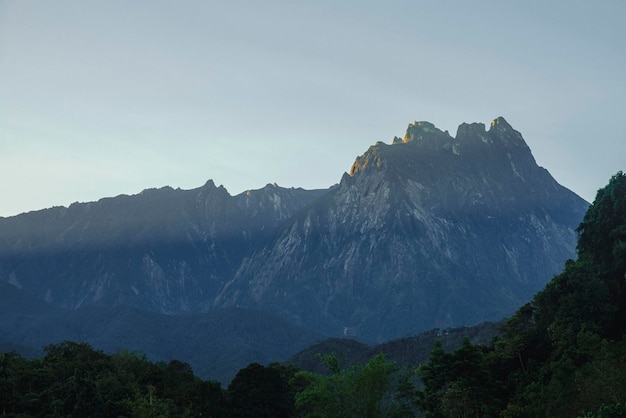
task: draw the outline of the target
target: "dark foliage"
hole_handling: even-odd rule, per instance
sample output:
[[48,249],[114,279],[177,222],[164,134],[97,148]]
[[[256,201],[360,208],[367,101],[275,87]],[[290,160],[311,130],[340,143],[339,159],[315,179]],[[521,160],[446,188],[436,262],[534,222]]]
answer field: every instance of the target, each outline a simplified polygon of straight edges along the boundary
[[288,386],[288,382],[295,374],[296,369],[274,364],[266,367],[257,363],[253,363],[239,371],[227,389],[232,408],[233,417],[268,418],[272,417],[279,418],[287,418],[294,415],[295,409],[293,394]]
[[12,353],[0,354],[0,407],[4,416],[50,416],[103,417],[133,416],[137,417],[160,416],[176,416],[181,417],[204,416],[223,417],[228,415],[230,407],[219,383],[202,380],[194,376],[189,365],[175,360],[168,363],[149,363],[144,354],[124,351],[111,355],[95,350],[87,343],[66,342],[46,347],[44,358],[29,360]]

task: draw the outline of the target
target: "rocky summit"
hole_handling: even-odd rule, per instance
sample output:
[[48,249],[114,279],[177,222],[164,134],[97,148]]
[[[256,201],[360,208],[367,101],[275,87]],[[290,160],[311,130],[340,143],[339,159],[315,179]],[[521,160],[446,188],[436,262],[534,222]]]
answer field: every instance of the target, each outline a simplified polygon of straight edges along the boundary
[[538,167],[522,136],[502,118],[497,118],[488,131],[483,124],[461,124],[455,138],[426,121],[410,124],[403,140],[395,139],[390,146],[379,142],[358,158],[340,184],[281,227],[274,238],[243,260],[240,267],[215,300],[214,307],[247,306],[277,312],[294,321],[333,335],[341,334],[379,341],[414,333],[425,329],[466,325],[502,318],[530,299],[551,277],[562,269],[564,261],[575,256],[576,228],[589,204],[556,182],[545,169]]
[[306,329],[332,336],[352,336],[371,341],[381,341],[437,327],[453,327],[500,319],[526,302],[575,255],[576,229],[589,204],[556,182],[547,171],[537,165],[521,134],[499,117],[487,128],[480,123],[462,124],[454,137],[425,121],[410,124],[403,138],[394,138],[389,145],[379,141],[359,157],[337,185],[325,190],[287,189],[272,185],[233,196],[211,181],[195,190],[151,189],[134,196],[121,196],[0,219],[0,280],[27,295],[63,309],[76,309],[88,306],[127,307],[165,314],[199,313],[228,308],[243,308],[266,311]]

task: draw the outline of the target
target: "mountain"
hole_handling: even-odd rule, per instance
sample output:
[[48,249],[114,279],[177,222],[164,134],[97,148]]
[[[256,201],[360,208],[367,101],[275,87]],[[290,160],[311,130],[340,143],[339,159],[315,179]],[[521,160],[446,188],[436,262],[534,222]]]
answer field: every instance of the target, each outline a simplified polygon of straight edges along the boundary
[[[233,196],[210,181],[196,190],[150,189],[133,196],[122,196],[0,218],[0,281],[20,291],[20,298],[31,298],[23,304],[43,310],[36,321],[47,321],[41,335],[61,334],[66,318],[80,316],[100,325],[101,345],[130,340],[106,332],[107,321],[96,319],[159,315],[156,323],[171,324],[181,315],[200,322],[201,315],[219,315],[212,328],[243,312],[258,312],[244,321],[261,332],[268,322],[252,323],[267,314],[311,335],[347,336],[370,342],[379,342],[437,328],[459,327],[502,318],[526,302],[575,254],[576,229],[589,204],[556,182],[545,169],[538,166],[521,135],[502,118],[495,119],[488,131],[483,124],[461,124],[454,138],[426,121],[410,124],[403,139],[395,138],[390,145],[379,142],[368,149],[336,185],[324,190],[287,189],[272,185]],[[160,344],[169,339],[188,341],[190,335],[176,333],[176,326],[164,326]],[[14,326],[20,307],[3,309],[0,323]],[[22,336],[10,341],[4,327],[4,343],[26,344]],[[141,328],[140,324],[122,328],[129,334]],[[225,354],[238,349],[225,344]],[[147,335],[144,344],[155,343]]]
[[417,122],[409,126],[403,140],[395,138],[392,144],[377,143],[356,161],[341,183],[281,227],[274,239],[246,258],[216,300],[215,307],[240,306],[273,311],[293,321],[332,335],[346,335],[379,342],[436,327],[455,327],[502,319],[528,300],[562,267],[565,260],[575,256],[575,230],[589,204],[556,182],[545,169],[538,167],[522,136],[502,118],[497,118],[487,132],[483,124],[462,124],[454,138],[427,122]]

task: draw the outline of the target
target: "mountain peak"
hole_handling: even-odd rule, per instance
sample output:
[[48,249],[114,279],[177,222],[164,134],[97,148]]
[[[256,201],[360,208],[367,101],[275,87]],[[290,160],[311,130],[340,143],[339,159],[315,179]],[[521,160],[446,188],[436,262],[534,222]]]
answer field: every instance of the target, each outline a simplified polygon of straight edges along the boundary
[[[448,142],[452,139],[446,130],[445,133],[439,129],[432,123],[425,121],[416,121],[412,124],[409,124],[402,142],[404,143],[415,142],[431,145],[435,144]],[[395,139],[393,143],[397,143]]]
[[216,189],[217,187],[212,179],[210,179],[205,182],[205,183],[202,187],[202,188],[211,189]]
[[509,123],[501,116],[499,116],[491,122],[491,126],[492,128],[499,127],[496,129],[505,130],[509,129],[513,129]]
[[409,124],[405,135],[403,141],[405,143],[421,139],[425,135],[427,135],[432,132],[441,132],[435,125],[429,122],[425,121],[416,121],[412,124]]
[[490,129],[487,131],[483,123],[463,123],[458,127],[457,134],[455,138],[455,142],[462,142],[473,140],[477,140],[486,144],[493,144],[497,143],[509,146],[527,146],[520,133],[513,129],[511,125],[502,117],[498,117],[491,122]]
[[[449,132],[438,129],[434,124],[427,121],[416,121],[408,125],[404,138],[394,137],[390,146],[382,142],[378,142],[369,148],[367,152],[356,159],[349,173],[350,178],[370,165],[377,168],[387,167],[386,161],[389,155],[404,154],[403,160],[426,157],[434,161],[435,155],[446,156],[453,156],[462,160],[473,161],[500,161],[511,162],[513,171],[521,176],[520,166],[533,170],[536,163],[529,148],[519,132],[513,129],[509,123],[502,117],[498,117],[491,122],[491,127],[487,131],[484,123],[462,123],[457,129],[456,137],[452,137]],[[399,150],[406,145],[409,149]]]
[[394,137],[392,144],[428,141],[434,138],[443,139],[445,143],[450,140],[458,140],[464,137],[477,135],[483,138],[483,142],[489,142],[486,134],[497,135],[507,134],[521,137],[521,135],[508,123],[504,117],[500,116],[492,120],[490,130],[486,130],[485,124],[481,123],[462,123],[457,130],[457,134],[454,138],[449,135],[448,131],[442,131],[433,124],[427,121],[416,121],[408,125],[404,138]]
[[392,142],[393,145],[411,143],[427,149],[436,150],[445,150],[450,151],[458,155],[463,152],[475,148],[476,144],[491,145],[520,148],[528,148],[520,133],[515,130],[501,115],[492,121],[488,131],[484,123],[463,123],[459,126],[455,137],[450,136],[449,132],[438,129],[433,123],[425,121],[416,121],[408,125],[405,136],[402,140],[396,137]]
[[491,122],[491,127],[488,132],[491,137],[496,138],[502,143],[507,146],[514,147],[528,148],[528,147],[520,132],[516,131],[503,117],[498,117]]

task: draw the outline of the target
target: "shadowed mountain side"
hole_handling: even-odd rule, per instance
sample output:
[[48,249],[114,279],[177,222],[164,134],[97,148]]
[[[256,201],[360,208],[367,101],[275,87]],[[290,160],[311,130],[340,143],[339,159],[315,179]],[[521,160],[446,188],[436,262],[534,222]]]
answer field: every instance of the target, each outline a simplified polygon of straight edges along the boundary
[[224,188],[209,181],[202,187],[192,190],[175,190],[168,187],[146,190],[137,195],[102,199],[97,202],[74,204],[68,208],[60,207],[0,219],[0,281],[11,283],[29,294],[65,308],[77,308],[84,305],[129,306],[162,313],[202,312],[226,281],[233,275],[245,254],[266,240],[280,223],[327,191],[321,190],[286,189],[271,185],[232,197]]
[[[39,352],[43,346],[67,340],[90,343],[94,348],[113,353],[121,349],[144,352],[150,360],[155,361],[176,359],[189,363],[197,376],[228,384],[238,371],[252,362],[267,363],[284,360],[296,352],[318,341],[322,336],[286,322],[270,313],[240,309],[223,309],[204,314],[182,315],[164,315],[123,307],[85,307],[74,310],[64,310],[52,307],[44,302],[35,300],[9,285],[2,285],[0,317],[0,346],[30,356]],[[5,308],[12,301],[18,303],[29,302],[18,309]]]

